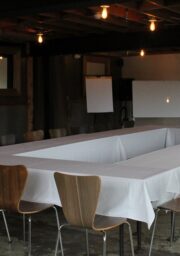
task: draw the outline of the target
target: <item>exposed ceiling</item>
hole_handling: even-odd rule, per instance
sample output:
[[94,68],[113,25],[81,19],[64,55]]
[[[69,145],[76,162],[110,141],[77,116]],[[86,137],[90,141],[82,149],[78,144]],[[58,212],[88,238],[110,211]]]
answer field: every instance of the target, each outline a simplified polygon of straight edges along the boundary
[[[28,0],[24,1],[16,0],[5,0],[0,9],[0,40],[1,44],[5,42],[17,44],[18,43],[28,45],[32,52],[37,53],[81,53],[99,51],[97,52],[112,51],[131,52],[143,48],[147,48],[149,52],[158,51],[156,52],[166,51],[171,52],[176,51],[180,51],[180,0],[100,0]],[[105,20],[98,17],[103,4],[109,5],[108,11],[110,16]],[[149,20],[154,17],[157,21],[157,29],[153,32],[149,31]],[[41,46],[36,41],[36,34],[40,32],[44,33],[45,41]]]

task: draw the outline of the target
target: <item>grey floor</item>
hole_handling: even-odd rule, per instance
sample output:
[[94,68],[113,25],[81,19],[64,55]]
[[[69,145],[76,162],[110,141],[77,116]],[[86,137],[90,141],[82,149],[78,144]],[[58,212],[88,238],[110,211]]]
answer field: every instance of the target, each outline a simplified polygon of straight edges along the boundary
[[[54,211],[51,209],[47,211],[33,216],[32,223],[32,256],[50,256],[54,255],[57,236],[57,231]],[[10,244],[8,243],[2,218],[0,218],[0,256],[23,256],[27,255],[27,250],[22,238],[22,217],[18,215],[7,213],[7,218],[11,235],[14,241]],[[157,231],[155,237],[155,242],[153,248],[152,256],[180,256],[180,239],[178,236],[180,233],[180,222],[178,216],[176,218],[176,240],[171,248],[167,239],[169,237],[170,227],[170,218],[169,214],[161,214],[158,221]],[[63,229],[64,253],[65,251],[65,256],[82,256],[86,255],[85,246],[85,236],[83,231],[70,228]],[[108,256],[117,256],[119,251],[118,238],[118,229],[108,233],[108,244],[107,248],[108,252]],[[101,235],[91,232],[89,237],[90,241],[90,255],[95,256],[101,256],[102,240]],[[148,255],[150,236],[151,232],[147,228],[146,224],[142,224],[142,250],[136,253],[137,256],[143,256]],[[131,255],[130,250],[128,236],[125,229],[125,256]],[[134,245],[136,248],[136,222],[131,221],[134,235]],[[59,212],[60,220],[63,221],[63,216],[59,207]],[[60,251],[58,255],[61,255]]]

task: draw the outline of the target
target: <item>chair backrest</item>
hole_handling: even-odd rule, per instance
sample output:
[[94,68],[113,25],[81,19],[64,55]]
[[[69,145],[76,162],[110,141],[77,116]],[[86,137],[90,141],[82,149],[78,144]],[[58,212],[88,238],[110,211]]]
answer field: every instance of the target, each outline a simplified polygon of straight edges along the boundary
[[19,204],[25,185],[27,179],[27,175],[28,175],[26,167],[22,165],[6,166],[8,165],[0,165],[0,208],[12,211],[18,212],[19,210]]
[[93,224],[96,210],[100,191],[101,181],[98,176],[82,176],[70,175],[56,172],[54,175],[62,206],[65,217],[68,223],[75,226],[87,228],[93,228]]
[[28,142],[42,140],[44,139],[44,131],[42,130],[36,130],[32,131],[29,131],[24,134],[24,138],[26,142]]
[[62,137],[67,135],[67,132],[65,128],[59,128],[57,129],[49,129],[49,132],[50,138],[55,138]]
[[2,135],[0,138],[0,145],[5,146],[3,145],[8,145],[15,144],[15,142],[16,138],[14,134],[5,134],[7,135]]

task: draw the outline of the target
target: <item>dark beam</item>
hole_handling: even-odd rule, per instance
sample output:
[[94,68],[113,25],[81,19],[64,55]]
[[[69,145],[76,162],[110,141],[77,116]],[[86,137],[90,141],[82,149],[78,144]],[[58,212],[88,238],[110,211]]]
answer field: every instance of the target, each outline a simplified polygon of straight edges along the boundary
[[164,0],[163,2],[165,6],[174,6],[179,5],[179,0]]
[[116,51],[139,50],[140,48],[151,49],[161,48],[164,49],[176,47],[179,47],[180,43],[180,27],[172,30],[155,31],[154,33],[145,32],[141,33],[140,32],[134,33],[110,33],[103,36],[86,37],[78,38],[72,38],[61,40],[49,41],[45,44],[40,46],[38,45],[32,45],[31,50],[31,55],[43,55],[50,54],[54,55],[59,54],[65,54],[84,53],[97,52]]
[[85,17],[82,15],[77,15],[72,13],[68,13],[70,14],[64,16],[63,19],[64,21],[68,21],[75,24],[79,26],[84,25],[88,26],[87,27],[87,29],[95,27],[93,28],[97,29],[98,28],[103,31],[113,31],[120,32],[122,31],[121,27],[117,26],[113,24],[110,24],[108,20],[95,20],[94,18],[90,17]]
[[42,1],[26,1],[22,2],[8,0],[3,3],[3,5],[0,9],[0,19],[5,18],[11,17],[15,17],[27,15],[34,15],[38,13],[49,12],[54,12],[68,10],[74,9],[87,8],[91,6],[99,6],[104,4],[108,5],[116,3],[120,3],[120,4],[125,2],[127,1],[117,0],[67,0],[57,1],[56,3],[48,1],[45,1],[43,4]]

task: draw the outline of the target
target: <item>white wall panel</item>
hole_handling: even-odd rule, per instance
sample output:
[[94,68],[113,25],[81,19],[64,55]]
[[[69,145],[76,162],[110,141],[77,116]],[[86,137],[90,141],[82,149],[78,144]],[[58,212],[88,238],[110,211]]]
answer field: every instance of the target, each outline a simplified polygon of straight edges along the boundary
[[145,55],[143,58],[139,56],[127,57],[123,58],[124,64],[122,70],[122,76],[125,78],[132,78],[138,80],[180,80],[180,54],[160,54],[156,55]]
[[[135,80],[137,81],[133,81],[133,116],[136,117],[180,117],[180,81],[139,81]],[[168,97],[170,101],[168,104],[166,101]]]

